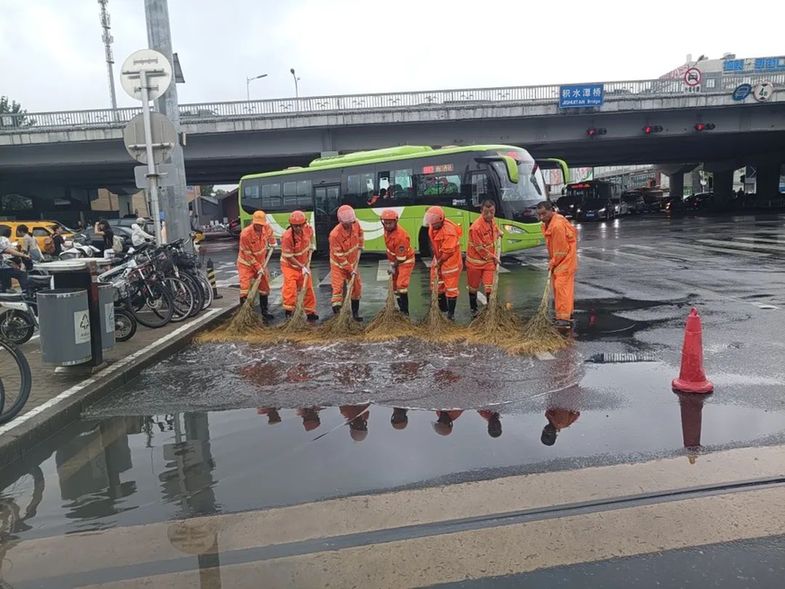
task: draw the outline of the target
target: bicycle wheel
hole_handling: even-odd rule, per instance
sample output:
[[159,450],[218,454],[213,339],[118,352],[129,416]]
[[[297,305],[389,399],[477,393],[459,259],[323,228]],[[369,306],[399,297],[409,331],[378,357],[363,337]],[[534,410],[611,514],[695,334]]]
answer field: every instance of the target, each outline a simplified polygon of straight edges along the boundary
[[15,345],[22,345],[31,339],[35,330],[35,326],[33,318],[27,313],[20,310],[12,309],[0,315],[0,338]]
[[205,274],[197,270],[195,274],[204,295],[204,303],[202,308],[206,309],[211,306],[214,300],[214,294],[210,283]]
[[186,272],[180,272],[181,279],[187,284],[193,295],[194,301],[193,309],[190,314],[191,317],[195,316],[202,310],[204,299],[201,288],[197,280],[193,276]]
[[137,329],[137,322],[132,313],[124,309],[114,308],[115,326],[115,337],[116,341],[123,342],[132,338]]
[[182,279],[171,276],[164,279],[164,283],[172,294],[174,309],[171,320],[174,322],[179,322],[184,320],[190,316],[194,308],[194,297],[190,286]]
[[30,367],[26,358],[20,350],[11,344],[0,340],[0,379],[5,399],[0,417],[0,424],[8,422],[20,413],[29,398],[32,382]]
[[141,284],[136,287],[137,291],[132,294],[132,301],[131,310],[138,323],[151,328],[162,327],[171,321],[174,310],[174,305],[171,291],[158,281],[147,284]]

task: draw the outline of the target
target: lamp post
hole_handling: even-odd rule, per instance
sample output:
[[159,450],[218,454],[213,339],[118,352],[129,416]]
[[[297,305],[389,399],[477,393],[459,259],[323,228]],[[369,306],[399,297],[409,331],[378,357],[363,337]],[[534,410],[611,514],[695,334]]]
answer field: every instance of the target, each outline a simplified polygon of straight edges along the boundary
[[301,79],[296,76],[295,68],[290,68],[290,72],[292,75],[294,80],[295,88],[295,92],[296,98],[299,98],[299,96],[298,81]]
[[269,74],[263,74],[252,77],[247,77],[246,79],[247,101],[250,101],[250,82],[254,80],[266,77]]

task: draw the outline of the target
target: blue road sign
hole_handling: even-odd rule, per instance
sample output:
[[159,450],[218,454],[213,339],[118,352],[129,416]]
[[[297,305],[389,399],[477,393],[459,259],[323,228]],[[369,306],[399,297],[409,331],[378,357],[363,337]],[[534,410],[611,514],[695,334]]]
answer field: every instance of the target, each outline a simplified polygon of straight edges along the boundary
[[732,96],[733,100],[738,101],[742,101],[746,99],[750,95],[752,91],[752,85],[747,83],[738,85],[733,92]]
[[560,86],[559,91],[559,108],[569,108],[592,107],[601,106],[604,101],[604,86],[601,82],[600,84],[587,84],[565,85]]
[[785,70],[785,57],[767,57],[763,58],[756,58],[754,62],[754,71],[780,71]]

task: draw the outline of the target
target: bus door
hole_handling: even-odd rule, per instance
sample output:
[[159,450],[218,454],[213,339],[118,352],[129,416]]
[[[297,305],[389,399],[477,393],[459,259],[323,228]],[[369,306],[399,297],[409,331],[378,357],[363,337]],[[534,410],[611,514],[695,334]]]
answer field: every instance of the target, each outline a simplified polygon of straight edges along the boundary
[[341,195],[340,184],[314,186],[314,226],[316,233],[317,251],[327,253],[329,250],[329,233],[337,224],[337,210],[341,204]]

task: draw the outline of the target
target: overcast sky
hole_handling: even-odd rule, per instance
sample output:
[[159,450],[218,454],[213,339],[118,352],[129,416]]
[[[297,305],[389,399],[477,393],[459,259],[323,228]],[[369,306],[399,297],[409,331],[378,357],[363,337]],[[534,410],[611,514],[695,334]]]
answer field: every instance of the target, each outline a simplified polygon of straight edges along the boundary
[[[688,53],[716,58],[733,51],[739,57],[782,55],[785,50],[775,26],[764,25],[758,33],[748,19],[761,15],[766,23],[785,22],[785,2],[768,2],[748,14],[739,6],[733,9],[711,0],[637,2],[577,1],[482,2],[475,0],[169,0],[174,50],[178,52],[187,84],[177,86],[181,103],[245,99],[246,77],[266,73],[269,77],[251,82],[251,98],[292,97],[295,88],[289,69],[294,66],[300,79],[300,95],[312,95],[655,78],[683,63]],[[97,0],[0,0],[0,92],[22,103],[30,111],[106,108],[110,103]],[[147,46],[143,0],[110,0],[116,78],[123,60],[133,51]],[[134,106],[134,102],[116,84],[120,106]]]

